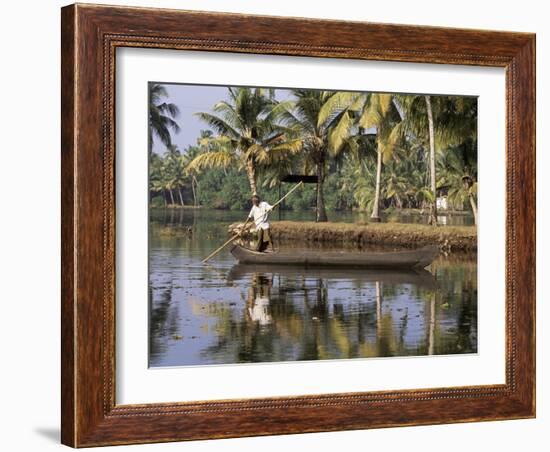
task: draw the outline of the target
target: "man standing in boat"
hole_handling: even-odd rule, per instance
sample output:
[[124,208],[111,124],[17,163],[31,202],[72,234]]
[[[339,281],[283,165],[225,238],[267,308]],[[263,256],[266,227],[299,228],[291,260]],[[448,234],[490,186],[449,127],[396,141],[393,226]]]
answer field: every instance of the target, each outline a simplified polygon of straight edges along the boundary
[[265,252],[269,245],[272,252],[274,249],[270,233],[270,225],[268,221],[268,215],[273,207],[265,201],[261,201],[259,195],[252,195],[252,207],[247,220],[253,220],[257,231],[257,241],[255,250],[259,252]]

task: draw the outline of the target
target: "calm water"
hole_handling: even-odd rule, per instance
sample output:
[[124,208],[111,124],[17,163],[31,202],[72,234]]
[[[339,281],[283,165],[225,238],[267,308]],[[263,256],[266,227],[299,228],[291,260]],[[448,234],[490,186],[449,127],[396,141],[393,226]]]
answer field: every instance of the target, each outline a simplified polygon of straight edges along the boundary
[[[353,358],[473,353],[477,352],[477,266],[474,256],[464,257],[439,258],[423,273],[356,270],[307,270],[299,268],[255,267],[236,265],[227,248],[210,261],[207,267],[199,262],[227,239],[227,225],[246,216],[241,212],[176,210],[160,211],[151,212],[150,263],[150,320],[149,353],[151,366],[170,366]],[[330,219],[335,222],[343,218],[332,214]]]

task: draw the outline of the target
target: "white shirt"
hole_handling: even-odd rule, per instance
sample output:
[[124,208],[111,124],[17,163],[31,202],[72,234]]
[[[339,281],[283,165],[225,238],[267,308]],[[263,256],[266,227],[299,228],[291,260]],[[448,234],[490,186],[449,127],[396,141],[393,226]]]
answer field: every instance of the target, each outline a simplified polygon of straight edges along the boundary
[[268,214],[272,207],[271,205],[264,201],[261,201],[257,207],[253,205],[249,214],[249,217],[253,218],[256,228],[267,229],[269,228],[269,224],[267,220]]

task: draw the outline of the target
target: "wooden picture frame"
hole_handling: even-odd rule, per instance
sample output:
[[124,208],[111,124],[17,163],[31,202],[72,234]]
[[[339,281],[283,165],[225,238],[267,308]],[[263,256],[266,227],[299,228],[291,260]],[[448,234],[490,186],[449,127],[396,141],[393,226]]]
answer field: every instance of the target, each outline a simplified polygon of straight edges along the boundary
[[[62,443],[75,447],[187,440],[491,420],[529,418],[535,416],[535,38],[534,34],[289,18],[75,4],[62,8],[62,369]],[[119,46],[337,58],[502,67],[506,70],[506,384],[499,385],[337,394],[205,402],[122,405],[115,404],[115,94],[115,51]]]

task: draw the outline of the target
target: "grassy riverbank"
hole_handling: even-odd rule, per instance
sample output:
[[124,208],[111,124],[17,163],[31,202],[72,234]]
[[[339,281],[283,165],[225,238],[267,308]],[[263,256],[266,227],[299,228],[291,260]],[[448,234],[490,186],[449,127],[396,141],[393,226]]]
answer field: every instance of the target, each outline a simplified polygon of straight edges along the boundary
[[359,246],[368,245],[382,245],[415,248],[426,245],[436,244],[446,251],[457,251],[468,252],[477,250],[477,235],[476,228],[472,226],[446,226],[434,227],[426,225],[398,223],[376,223],[360,224],[327,222],[323,223],[309,222],[275,221],[271,223],[273,236],[280,241],[294,240],[298,242],[321,242],[340,243]]

